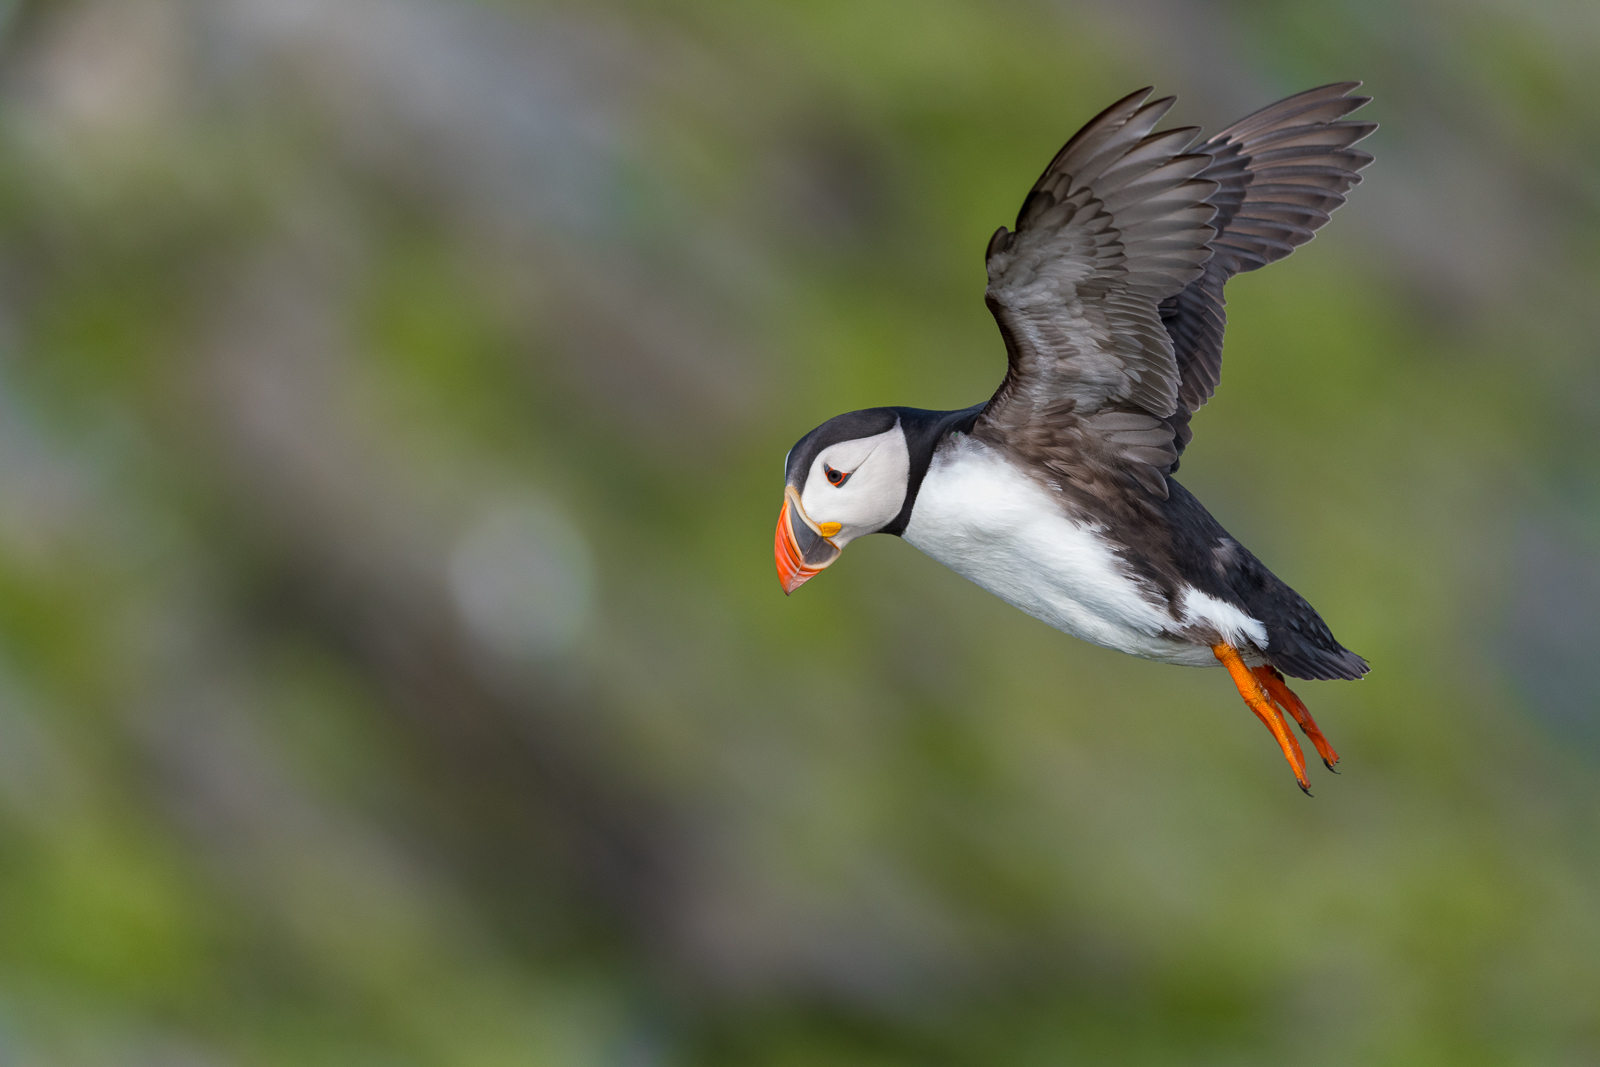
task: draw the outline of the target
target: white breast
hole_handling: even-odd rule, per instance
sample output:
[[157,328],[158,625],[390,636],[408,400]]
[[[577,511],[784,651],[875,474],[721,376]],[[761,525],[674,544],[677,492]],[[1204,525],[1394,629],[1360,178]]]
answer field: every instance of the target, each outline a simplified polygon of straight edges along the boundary
[[1096,644],[1146,658],[1183,665],[1217,666],[1210,647],[1168,635],[1188,622],[1211,622],[1228,640],[1266,645],[1264,626],[1238,609],[1186,588],[1178,620],[1147,596],[1095,527],[1070,521],[1050,491],[988,447],[966,436],[942,447],[922,484],[903,540],[1012,605],[1058,629]]

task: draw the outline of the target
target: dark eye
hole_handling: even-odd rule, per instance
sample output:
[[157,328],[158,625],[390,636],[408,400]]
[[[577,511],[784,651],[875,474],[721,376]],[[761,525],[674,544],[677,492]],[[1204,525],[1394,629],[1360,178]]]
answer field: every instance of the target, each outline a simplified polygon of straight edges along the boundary
[[841,487],[850,477],[851,473],[837,470],[824,463],[824,470],[828,481],[835,487]]

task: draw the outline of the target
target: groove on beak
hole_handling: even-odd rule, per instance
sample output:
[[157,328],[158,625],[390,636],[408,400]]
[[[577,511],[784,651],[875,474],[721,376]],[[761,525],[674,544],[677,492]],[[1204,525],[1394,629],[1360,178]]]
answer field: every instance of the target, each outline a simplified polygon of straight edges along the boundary
[[775,540],[775,558],[779,579],[786,595],[790,594],[806,581],[833,563],[842,551],[813,524],[801,505],[798,492],[792,485],[785,488],[785,500],[777,526]]

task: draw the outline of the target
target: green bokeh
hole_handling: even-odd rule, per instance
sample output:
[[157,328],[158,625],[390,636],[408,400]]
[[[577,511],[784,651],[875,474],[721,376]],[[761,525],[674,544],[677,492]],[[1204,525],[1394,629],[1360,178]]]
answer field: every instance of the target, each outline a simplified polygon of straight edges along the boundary
[[[1202,3],[478,3],[441,0],[54,0],[6,8],[0,93],[0,1064],[505,1065],[1585,1064],[1600,1060],[1600,494],[1600,254],[1600,20],[1589,5]],[[1375,667],[1365,681],[1299,687],[1345,760],[1306,800],[1222,674],[1157,666],[1072,641],[986,595],[893,538],[867,538],[792,599],[780,596],[768,553],[785,449],[825,417],[872,404],[966,407],[994,389],[1004,352],[982,302],[984,243],[1064,137],[1111,100],[1147,82],[1182,95],[1173,120],[1215,128],[1284,94],[1352,76],[1366,79],[1378,161],[1323,236],[1288,261],[1230,284],[1227,368],[1179,477]]]

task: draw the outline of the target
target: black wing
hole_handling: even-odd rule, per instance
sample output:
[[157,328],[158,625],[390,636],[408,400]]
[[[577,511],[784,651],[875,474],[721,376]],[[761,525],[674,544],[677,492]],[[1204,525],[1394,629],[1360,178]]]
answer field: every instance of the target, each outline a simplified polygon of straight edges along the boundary
[[1198,176],[1216,162],[1211,155],[1184,152],[1195,136],[1193,128],[1150,133],[1172,104],[1172,97],[1147,103],[1148,88],[1117,102],[1085,126],[1058,153],[1025,200],[1013,234],[1002,227],[989,242],[987,302],[1007,343],[1007,376],[980,416],[975,432],[995,438],[1043,463],[1055,456],[1098,455],[1162,498],[1167,494],[1162,472],[1177,461],[1172,419],[1179,411],[1180,369],[1157,306],[1199,280],[1212,251],[1215,182]]
[[1342,82],[1310,90],[1265,107],[1189,151],[1212,156],[1213,163],[1198,175],[1219,185],[1209,202],[1217,208],[1211,256],[1199,277],[1160,304],[1161,319],[1172,342],[1180,379],[1177,409],[1171,419],[1178,453],[1192,437],[1188,424],[1192,413],[1207,402],[1219,385],[1226,318],[1223,288],[1229,277],[1282,259],[1313,236],[1345,198],[1373,157],[1353,146],[1378,128],[1376,123],[1338,120],[1369,102],[1370,97],[1349,95],[1361,82]]

